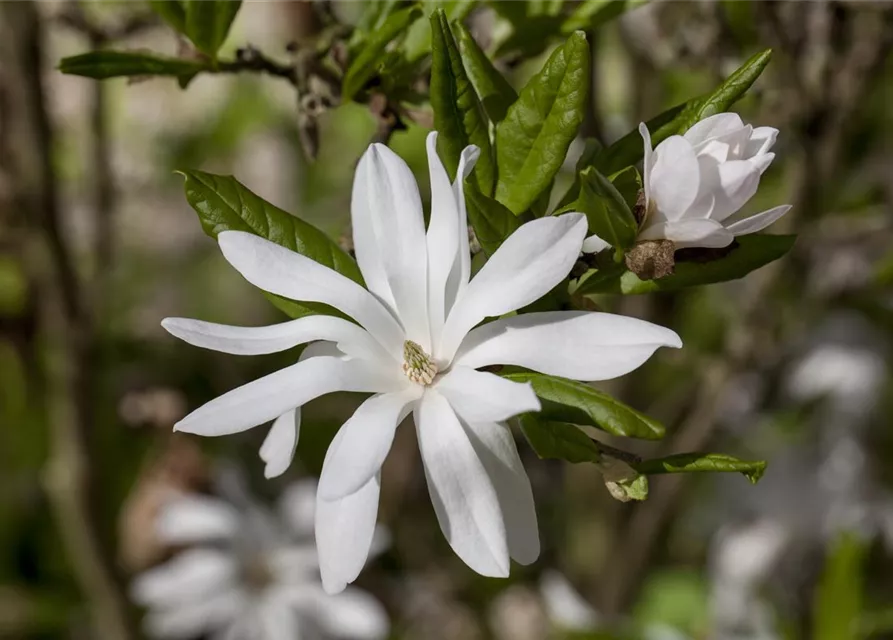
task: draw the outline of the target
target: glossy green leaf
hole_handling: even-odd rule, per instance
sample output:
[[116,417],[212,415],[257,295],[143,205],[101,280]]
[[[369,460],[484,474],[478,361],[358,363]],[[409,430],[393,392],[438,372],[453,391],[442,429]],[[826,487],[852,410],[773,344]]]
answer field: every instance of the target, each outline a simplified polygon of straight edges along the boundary
[[577,134],[587,103],[587,94],[590,78],[589,47],[584,33],[576,32],[551,55],[541,71],[532,78],[522,90],[518,100],[509,108],[505,118],[496,128],[498,179],[495,197],[518,215],[528,209],[549,186],[564,161],[569,146]]
[[434,110],[434,124],[439,133],[438,142],[441,157],[449,173],[455,175],[462,150],[469,144],[475,144],[482,150],[471,178],[486,197],[492,194],[495,180],[495,172],[489,135],[487,118],[482,105],[467,74],[456,42],[444,10],[436,10],[430,20],[433,37],[433,45],[430,100]]
[[466,180],[465,191],[467,206],[468,218],[477,239],[485,253],[490,256],[494,253],[506,238],[523,224],[524,220],[515,215],[496,200],[482,194],[470,181]]
[[[594,162],[594,166],[605,175],[612,175],[641,161],[644,154],[644,144],[637,127],[600,152]],[[646,122],[652,139],[652,144],[655,146],[668,137],[677,133],[682,120],[683,115],[690,103],[685,103],[671,108]]]
[[717,453],[686,453],[673,455],[663,458],[643,461],[632,465],[636,470],[644,474],[653,474],[699,472],[738,472],[743,474],[750,482],[755,484],[762,476],[767,465],[766,461],[743,461],[729,455]]
[[592,165],[596,157],[603,151],[603,147],[599,141],[594,138],[586,138],[584,142],[584,149],[576,163],[574,181],[556,206],[555,213],[563,212],[572,210],[569,206],[576,200],[579,195],[580,187],[580,174],[583,170]]
[[[288,248],[332,269],[361,284],[363,280],[356,262],[322,231],[259,197],[231,176],[223,176],[197,171],[184,171],[186,199],[198,215],[203,229],[206,234],[214,238],[223,231],[234,230],[249,232]],[[338,314],[332,307],[315,303],[297,302],[276,296],[267,295],[278,307],[292,317],[299,317],[315,313]]]
[[151,9],[174,29],[180,33],[185,33],[186,29],[186,17],[185,6],[181,0],[149,0],[149,4]]
[[622,502],[628,502],[632,500],[641,501],[647,499],[649,490],[648,476],[635,473],[629,477],[624,477],[616,479],[610,479],[604,470],[606,487],[614,498]]
[[374,31],[365,39],[359,52],[350,62],[342,83],[342,99],[347,100],[352,99],[364,86],[371,79],[378,73],[381,61],[389,44],[400,35],[404,34],[409,25],[421,17],[422,11],[416,5],[391,13],[380,27]]
[[[496,57],[513,56],[525,59],[530,59],[540,55],[558,38],[562,37],[562,26],[565,18],[561,15],[543,14],[538,15],[531,15],[514,24],[513,29],[509,36],[499,44],[495,53]],[[520,5],[529,4],[525,2],[510,1],[497,3],[509,5],[515,4]]]
[[814,640],[854,640],[876,636],[861,635],[859,627],[859,618],[862,613],[864,582],[864,575],[869,548],[855,533],[844,533],[831,546],[816,593],[814,608]]
[[503,120],[510,105],[514,103],[518,97],[517,93],[514,89],[496,68],[474,39],[468,30],[459,22],[455,22],[454,27],[464,67],[473,86],[487,114],[492,122],[497,123]]
[[751,57],[712,92],[705,97],[698,100],[696,105],[678,125],[677,133],[683,133],[694,124],[713,115],[724,112],[742,97],[762,73],[770,61],[772,53],[772,49],[767,49]]
[[643,4],[648,0],[583,0],[567,18],[562,26],[562,31],[567,34],[577,30],[584,30],[595,29],[621,15],[625,12]]
[[574,463],[588,462],[597,463],[601,462],[601,455],[597,444],[574,424],[554,421],[542,421],[534,414],[521,415],[519,420],[522,432],[530,444],[535,453],[542,459],[559,459]]
[[431,16],[438,11],[443,11],[447,18],[447,22],[454,23],[464,20],[474,7],[475,0],[426,0],[421,3],[429,20],[418,22],[412,25],[407,34],[403,47],[407,59],[412,62],[420,60],[432,52],[432,31],[429,25]]
[[224,42],[241,5],[241,0],[185,0],[185,32],[197,49],[211,58],[216,60],[217,52]]
[[582,295],[597,293],[618,293],[630,295],[682,289],[688,287],[710,284],[738,279],[757,269],[784,256],[793,246],[796,240],[795,235],[772,235],[753,234],[738,237],[735,244],[724,256],[708,261],[680,260],[680,251],[676,254],[677,260],[673,274],[656,280],[641,280],[634,274],[626,270],[601,279],[589,278],[574,292]]
[[590,167],[580,174],[581,180],[580,194],[573,209],[586,215],[589,225],[589,233],[597,235],[613,247],[627,249],[634,244],[637,233],[637,223],[624,197],[609,180]]
[[60,61],[59,70],[63,73],[88,77],[96,79],[104,79],[116,77],[149,76],[172,76],[180,78],[193,76],[207,67],[204,63],[197,61],[178,59],[131,51],[99,50],[65,58]]
[[666,432],[663,425],[627,406],[608,395],[584,383],[545,374],[524,372],[504,374],[506,378],[518,382],[530,382],[536,394],[542,401],[542,410],[538,415],[544,420],[566,422],[577,424],[594,426],[614,435],[653,440],[662,438]]

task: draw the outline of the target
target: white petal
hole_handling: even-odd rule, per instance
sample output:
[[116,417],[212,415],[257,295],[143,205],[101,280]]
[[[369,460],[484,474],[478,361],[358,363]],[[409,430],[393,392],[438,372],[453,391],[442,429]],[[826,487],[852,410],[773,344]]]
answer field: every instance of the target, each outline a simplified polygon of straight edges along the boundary
[[521,413],[540,410],[540,403],[530,384],[514,382],[488,372],[482,372],[463,366],[453,366],[449,372],[438,380],[434,388],[447,399],[455,412],[466,422],[501,422]]
[[412,403],[420,397],[422,390],[420,385],[411,384],[403,391],[372,396],[362,403],[353,415],[339,430],[332,441],[326,454],[319,483],[319,497],[326,500],[336,500],[356,492],[378,473],[391,447],[396,428],[412,409]]
[[459,244],[457,252],[457,260],[451,272],[447,282],[445,306],[445,313],[448,315],[458,297],[467,285],[470,278],[470,267],[471,261],[468,230],[466,202],[464,192],[464,181],[473,169],[480,155],[480,150],[477,146],[469,145],[461,152],[456,179],[453,184],[453,189],[459,213],[458,224],[458,234]]
[[585,253],[597,253],[611,247],[611,245],[596,235],[592,235],[586,238],[582,246],[582,251]]
[[299,437],[301,421],[301,408],[295,408],[279,416],[274,422],[259,451],[260,458],[265,462],[264,474],[267,479],[277,477],[286,471],[292,462]]
[[346,638],[353,640],[377,640],[387,637],[390,630],[390,623],[386,612],[381,604],[371,595],[354,587],[348,587],[342,592],[335,595],[329,595],[315,585],[309,584],[289,586],[284,590],[291,603],[302,615],[315,620],[327,637]]
[[314,518],[316,503],[317,482],[312,479],[302,479],[302,480],[289,484],[283,492],[279,500],[279,513],[295,534],[302,536],[313,532]]
[[713,115],[695,124],[687,130],[683,137],[693,146],[698,145],[710,139],[722,136],[741,129],[745,126],[739,115],[735,113],[727,112]]
[[509,573],[509,561],[505,527],[493,483],[474,449],[468,436],[446,399],[433,390],[427,390],[415,411],[415,422],[430,495],[441,528],[452,549],[471,568],[482,575],[494,577],[507,577]]
[[296,300],[329,304],[354,319],[365,328],[391,353],[399,354],[403,344],[403,333],[399,324],[382,303],[357,283],[309,258],[252,234],[236,231],[226,231],[218,235],[218,243],[227,261],[251,283],[264,290]]
[[496,364],[515,365],[552,375],[587,381],[606,380],[625,374],[641,365],[661,346],[681,348],[681,340],[676,333],[666,328],[635,318],[605,313],[559,311],[534,313],[499,319],[475,329],[468,336],[457,354],[454,365],[475,368]]
[[510,556],[519,563],[527,565],[535,561],[539,555],[540,549],[536,511],[530,482],[519,456],[513,435],[507,425],[495,423],[469,423],[464,426],[476,451],[494,485],[505,525]]
[[753,129],[752,134],[742,154],[744,158],[750,158],[767,153],[771,150],[775,143],[779,132],[778,129],[771,127],[758,127]]
[[649,227],[639,235],[639,240],[648,240],[665,239],[673,241],[676,249],[692,247],[721,248],[730,245],[734,238],[722,225],[711,219],[683,219],[678,221],[661,223]]
[[683,216],[696,199],[699,188],[699,168],[698,161],[691,144],[681,136],[676,135],[665,139],[654,151],[653,165],[649,179],[651,200],[666,220],[675,220]]
[[559,216],[541,218],[524,224],[506,240],[472,280],[454,306],[445,325],[440,347],[434,354],[439,361],[449,362],[467,332],[486,317],[499,316],[534,302],[555,287],[568,273],[579,256],[587,229],[586,217],[578,213],[570,213]]
[[262,634],[258,640],[297,640],[301,638],[299,619],[290,603],[276,588],[269,589],[258,597],[256,608]]
[[360,360],[347,360],[326,356],[321,356],[302,361],[237,388],[205,404],[188,415],[175,425],[176,430],[208,436],[224,435],[246,430],[275,418],[319,396],[337,391],[387,392],[396,389],[402,383],[397,376],[388,377],[383,370],[370,367]]
[[726,228],[729,232],[736,236],[753,233],[761,230],[772,224],[790,210],[791,205],[780,205],[731,224]]
[[710,217],[717,222],[721,222],[739,210],[756,192],[759,185],[760,173],[760,167],[750,160],[740,160],[723,163],[717,167],[718,175],[718,185],[714,193],[716,200]]
[[427,260],[424,223],[420,196],[414,176],[405,162],[385,145],[373,143],[363,156],[356,171],[366,171],[366,189],[367,205],[372,219],[379,248],[381,262],[395,302],[397,312],[409,338],[425,347],[430,345],[427,305]]
[[366,562],[375,531],[380,489],[380,479],[377,474],[357,492],[339,500],[331,501],[317,499],[315,528],[317,546],[320,558],[320,569],[323,587],[327,593],[334,594],[343,591],[346,585],[354,581]]
[[215,593],[236,579],[238,567],[233,557],[221,551],[204,548],[199,548],[182,552],[166,563],[142,573],[133,581],[131,589],[131,598],[139,605],[148,607],[171,606],[185,599],[195,600],[202,596]]
[[240,617],[246,606],[244,594],[231,588],[210,595],[199,600],[174,603],[171,607],[149,612],[142,621],[147,637],[172,640],[190,640],[212,631],[225,631]]
[[643,122],[639,124],[639,129],[640,134],[643,139],[643,187],[646,199],[646,202],[650,202],[651,198],[650,175],[654,161],[654,157],[651,136],[646,124]]
[[239,513],[229,504],[216,498],[195,494],[177,497],[164,504],[159,512],[156,527],[157,534],[162,541],[171,545],[184,545],[198,542],[230,538],[237,533],[239,525]]
[[171,334],[192,345],[221,352],[239,355],[255,355],[279,352],[304,343],[321,340],[337,343],[346,354],[373,359],[386,357],[386,352],[380,348],[374,338],[359,326],[342,318],[322,315],[313,315],[270,326],[258,327],[238,327],[184,318],[165,318],[161,324]]
[[547,612],[551,621],[560,628],[570,631],[588,632],[598,629],[600,625],[599,615],[595,610],[576,590],[565,577],[554,570],[548,570],[542,574],[540,582],[540,589]]
[[431,215],[426,237],[428,261],[428,306],[432,340],[436,344],[439,338],[445,318],[446,291],[448,279],[457,259],[460,246],[459,237],[459,213],[454,192],[445,169],[437,154],[436,148],[437,132],[431,132],[427,138],[427,150],[431,188]]
[[758,154],[749,160],[757,167],[759,172],[762,175],[766,171],[773,161],[775,157],[775,153],[768,153]]

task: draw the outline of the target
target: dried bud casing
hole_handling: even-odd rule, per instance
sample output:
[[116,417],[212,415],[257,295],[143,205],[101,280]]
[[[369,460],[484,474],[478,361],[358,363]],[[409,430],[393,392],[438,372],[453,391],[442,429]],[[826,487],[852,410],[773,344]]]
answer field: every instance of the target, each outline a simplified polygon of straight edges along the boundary
[[675,246],[671,240],[649,240],[638,242],[625,256],[625,263],[628,269],[634,273],[642,280],[650,280],[662,278],[673,273],[675,262],[674,258]]

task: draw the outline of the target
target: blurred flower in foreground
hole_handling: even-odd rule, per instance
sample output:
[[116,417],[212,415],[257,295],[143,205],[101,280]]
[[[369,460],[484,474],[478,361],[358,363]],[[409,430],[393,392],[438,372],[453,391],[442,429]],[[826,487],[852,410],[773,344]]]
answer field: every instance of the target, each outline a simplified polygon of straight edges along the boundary
[[291,640],[298,638],[378,639],[386,637],[390,627],[383,607],[370,594],[352,587],[335,596],[325,594],[320,583],[318,559],[313,541],[314,482],[300,482],[286,489],[277,515],[246,497],[239,505],[206,495],[193,494],[173,498],[160,512],[157,523],[158,534],[167,544],[188,547],[163,564],[138,575],[131,588],[134,601],[148,609],[143,626],[150,637],[164,639],[188,639],[210,634],[214,640]]
[[436,132],[427,141],[432,199],[430,223],[426,233],[418,188],[409,167],[385,145],[373,144],[360,160],[355,177],[351,209],[356,256],[368,289],[307,257],[249,233],[226,231],[217,238],[224,256],[252,285],[287,298],[329,304],[358,322],[318,314],[268,327],[242,328],[171,317],[162,323],[169,332],[194,345],[234,354],[272,353],[313,341],[296,364],[234,390],[194,411],[175,426],[179,430],[208,436],[239,432],[276,418],[261,451],[269,476],[281,473],[290,463],[297,439],[301,404],[334,391],[373,392],[334,437],[323,464],[316,513],[316,535],[325,590],[337,593],[356,578],[365,563],[378,511],[380,468],[391,447],[397,425],[413,412],[428,486],[439,523],[454,552],[474,570],[486,576],[508,576],[511,557],[526,565],[539,555],[538,529],[531,488],[506,420],[541,407],[531,387],[477,369],[494,365],[516,365],[543,373],[587,381],[611,379],[637,368],[661,346],[682,346],[675,332],[634,318],[591,312],[541,312],[501,318],[476,328],[485,318],[502,316],[530,304],[547,294],[566,277],[579,255],[588,224],[579,212],[542,218],[524,224],[506,240],[471,281],[463,181],[480,152],[471,146],[463,150],[456,183],[452,184],[435,150]]
[[553,570],[544,572],[540,580],[540,590],[549,620],[556,627],[561,630],[577,632],[588,632],[597,630],[600,626],[599,616],[597,612],[577,591],[564,575]]
[[[736,236],[757,232],[772,224],[790,209],[790,205],[782,205],[730,223],[729,219],[756,193],[762,175],[775,157],[770,151],[779,132],[775,128],[746,126],[736,113],[720,113],[698,122],[684,134],[669,137],[652,150],[650,134],[644,122],[638,127],[644,141],[644,203],[636,207],[639,224],[638,241],[672,241],[674,250],[689,247],[721,248],[730,245]],[[584,251],[592,253],[605,249],[610,245],[594,234],[584,242]]]

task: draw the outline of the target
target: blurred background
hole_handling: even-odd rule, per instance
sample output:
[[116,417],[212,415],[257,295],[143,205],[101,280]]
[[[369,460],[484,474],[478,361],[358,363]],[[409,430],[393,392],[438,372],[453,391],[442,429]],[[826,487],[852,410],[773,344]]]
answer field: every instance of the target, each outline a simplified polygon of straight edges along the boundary
[[[519,440],[536,498],[544,553],[532,567],[513,566],[510,580],[480,578],[452,553],[436,525],[411,428],[401,428],[384,470],[380,519],[390,532],[391,544],[362,574],[357,584],[383,602],[392,622],[391,638],[432,640],[578,638],[838,640],[893,637],[893,242],[893,4],[849,2],[715,2],[651,2],[589,30],[594,62],[592,104],[582,134],[609,143],[665,109],[710,89],[755,51],[773,47],[773,62],[737,109],[747,122],[780,128],[776,159],[750,206],[754,212],[788,201],[794,209],[769,231],[800,235],[792,253],[739,281],[671,294],[598,299],[601,307],[675,328],[687,348],[658,354],[644,368],[603,388],[669,426],[665,442],[631,444],[644,455],[711,449],[770,463],[756,487],[739,475],[657,476],[646,503],[618,503],[609,496],[594,467],[539,459]],[[132,577],[171,555],[152,533],[159,505],[170,492],[213,491],[221,464],[239,467],[259,499],[272,502],[293,480],[318,474],[327,444],[360,399],[352,394],[327,396],[307,406],[295,463],[284,477],[266,482],[257,454],[265,429],[216,440],[172,434],[171,425],[193,407],[293,360],[294,353],[240,359],[175,342],[158,324],[167,315],[244,325],[269,324],[283,317],[227,265],[185,201],[178,167],[232,174],[256,193],[347,243],[352,168],[370,141],[383,138],[412,165],[428,198],[423,140],[431,119],[423,100],[383,130],[381,108],[356,103],[300,109],[294,88],[282,79],[254,74],[198,76],[184,91],[170,78],[100,82],[56,72],[58,59],[107,45],[177,55],[183,43],[140,2],[0,2],[0,636],[14,638],[139,638],[140,610],[127,599]],[[562,37],[530,16],[559,14],[575,2],[470,3],[465,22],[518,88]],[[350,25],[364,12],[364,2],[245,2],[222,51],[231,53],[249,44],[285,64],[313,41],[321,14]],[[95,629],[105,614],[123,621],[120,634]],[[428,47],[425,20],[417,37],[422,59]],[[569,181],[580,142],[567,161]]]

